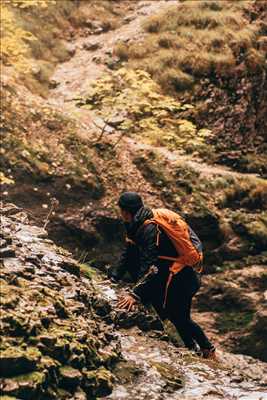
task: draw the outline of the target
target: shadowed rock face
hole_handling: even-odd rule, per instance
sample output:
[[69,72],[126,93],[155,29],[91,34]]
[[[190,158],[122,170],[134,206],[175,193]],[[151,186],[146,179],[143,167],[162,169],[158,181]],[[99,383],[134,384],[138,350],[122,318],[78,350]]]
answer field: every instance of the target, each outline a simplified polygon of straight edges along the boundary
[[[1,244],[1,329],[2,333],[0,365],[1,373],[1,390],[3,394],[22,399],[83,399],[106,395],[112,391],[112,374],[105,368],[118,358],[117,343],[110,328],[105,325],[92,309],[95,293],[90,280],[80,276],[80,267],[67,253],[53,244],[43,229],[29,225],[27,215],[13,205],[9,204],[1,207],[2,221]],[[105,351],[105,357],[101,356],[100,351]]]

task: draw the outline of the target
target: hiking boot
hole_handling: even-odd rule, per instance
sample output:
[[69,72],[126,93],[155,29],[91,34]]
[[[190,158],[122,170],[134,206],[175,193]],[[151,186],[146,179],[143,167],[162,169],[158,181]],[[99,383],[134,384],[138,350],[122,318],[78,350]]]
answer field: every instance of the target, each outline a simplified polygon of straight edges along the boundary
[[205,359],[217,360],[216,354],[216,350],[214,346],[208,349],[201,349],[202,357]]

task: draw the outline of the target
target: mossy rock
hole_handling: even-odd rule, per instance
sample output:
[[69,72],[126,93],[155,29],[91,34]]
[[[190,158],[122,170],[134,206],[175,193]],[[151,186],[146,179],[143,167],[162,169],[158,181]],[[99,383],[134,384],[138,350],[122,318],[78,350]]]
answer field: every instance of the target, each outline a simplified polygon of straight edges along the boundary
[[7,377],[21,374],[22,373],[26,373],[35,370],[39,361],[41,357],[41,354],[39,350],[35,348],[28,348],[26,351],[20,348],[10,347],[1,351],[0,362],[1,375]]
[[32,373],[20,375],[14,378],[8,378],[3,381],[3,394],[12,395],[24,400],[38,399],[41,394],[46,386],[47,378],[47,374],[43,372],[32,372]]
[[165,363],[159,362],[154,362],[152,365],[160,374],[165,383],[165,390],[170,391],[175,391],[180,389],[184,387],[185,381],[184,376],[180,373],[174,368],[170,365]]
[[116,365],[113,371],[114,374],[119,382],[123,385],[128,384],[132,384],[137,380],[139,375],[143,373],[142,372],[135,362],[131,361],[121,361],[116,364]]
[[82,375],[80,371],[76,369],[69,366],[64,366],[60,368],[59,369],[59,385],[64,388],[72,390],[79,385],[82,379]]
[[108,370],[103,367],[101,367],[96,370],[90,371],[88,371],[84,373],[84,379],[83,388],[88,395],[89,396],[102,397],[107,396],[112,393],[113,385],[113,375]]

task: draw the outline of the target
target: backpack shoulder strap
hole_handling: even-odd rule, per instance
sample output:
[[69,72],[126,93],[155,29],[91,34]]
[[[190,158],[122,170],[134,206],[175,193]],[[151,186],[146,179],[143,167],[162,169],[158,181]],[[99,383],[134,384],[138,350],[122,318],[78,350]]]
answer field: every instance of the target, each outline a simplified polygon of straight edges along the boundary
[[[157,232],[156,245],[159,246],[159,242],[160,236],[161,231],[160,231],[158,222],[157,221],[155,217],[154,219],[154,216],[153,217],[153,218],[149,219],[145,221],[144,222],[143,226],[145,226],[152,223],[156,225],[157,229]],[[153,215],[155,215],[154,214],[154,210],[151,211],[153,211]]]

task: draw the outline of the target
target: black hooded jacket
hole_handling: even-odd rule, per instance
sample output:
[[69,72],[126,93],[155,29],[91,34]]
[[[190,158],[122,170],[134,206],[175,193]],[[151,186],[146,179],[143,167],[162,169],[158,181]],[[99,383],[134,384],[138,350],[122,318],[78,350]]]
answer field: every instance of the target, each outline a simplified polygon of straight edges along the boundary
[[[134,244],[128,241],[116,268],[112,272],[111,276],[117,280],[121,279],[126,272],[129,272],[132,277],[137,283],[133,289],[133,293],[144,302],[153,302],[153,296],[156,292],[159,296],[159,287],[154,287],[159,285],[162,286],[160,292],[164,289],[169,272],[170,261],[160,260],[157,256],[164,255],[172,257],[177,257],[177,251],[169,238],[161,228],[159,246],[157,246],[157,236],[158,230],[156,225],[152,223],[151,224],[143,225],[146,220],[153,218],[153,213],[151,209],[146,207],[142,207],[135,216],[133,222],[125,224],[127,236]],[[149,269],[153,266],[157,266],[156,272],[149,274]]]
[[[127,242],[126,246],[115,269],[110,270],[110,276],[118,280],[122,278],[127,271],[136,283],[131,293],[144,303],[151,303],[159,314],[163,319],[167,316],[177,312],[177,296],[192,296],[196,293],[200,286],[200,277],[191,266],[186,267],[180,272],[173,277],[172,282],[168,291],[168,298],[166,308],[163,307],[167,280],[169,276],[169,271],[172,261],[159,259],[159,255],[163,256],[176,257],[178,256],[176,249],[164,230],[154,224],[154,223],[143,225],[146,220],[153,218],[153,213],[150,208],[142,207],[136,214],[133,221],[129,224],[125,224],[127,236],[133,243]],[[160,232],[159,243],[157,246],[157,240],[158,228]],[[192,234],[195,235],[190,228]]]

